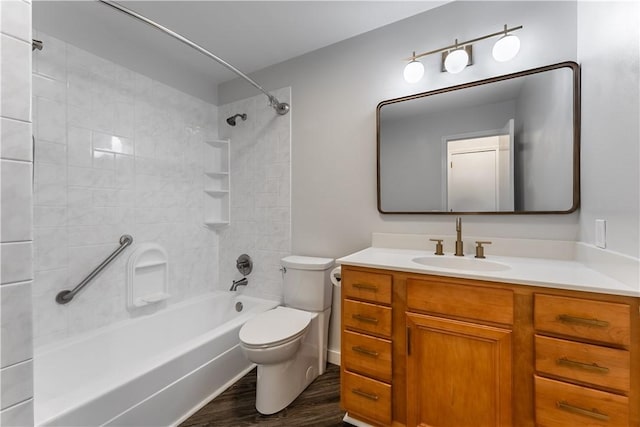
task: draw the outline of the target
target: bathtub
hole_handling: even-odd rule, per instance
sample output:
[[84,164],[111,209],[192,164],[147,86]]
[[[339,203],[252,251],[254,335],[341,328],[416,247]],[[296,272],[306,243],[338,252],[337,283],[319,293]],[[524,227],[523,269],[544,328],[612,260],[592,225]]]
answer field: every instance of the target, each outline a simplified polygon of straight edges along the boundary
[[[173,305],[154,314],[120,322],[83,335],[35,350],[34,367],[35,425],[77,426],[119,425],[124,426],[162,426],[178,424],[247,373],[254,366],[244,357],[239,346],[238,332],[243,323],[256,314],[278,306],[277,302],[242,296],[229,292],[213,292],[197,299]],[[235,310],[236,302],[242,302],[243,308],[241,312]]]

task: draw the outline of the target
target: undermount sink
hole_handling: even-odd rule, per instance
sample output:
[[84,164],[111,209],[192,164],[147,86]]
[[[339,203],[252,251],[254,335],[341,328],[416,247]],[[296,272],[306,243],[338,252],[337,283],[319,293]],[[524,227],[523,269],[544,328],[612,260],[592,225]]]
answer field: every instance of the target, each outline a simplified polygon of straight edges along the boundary
[[511,269],[509,265],[497,262],[489,261],[483,259],[469,258],[438,257],[432,256],[430,257],[419,257],[411,259],[414,262],[426,266],[458,270],[481,271],[503,271]]

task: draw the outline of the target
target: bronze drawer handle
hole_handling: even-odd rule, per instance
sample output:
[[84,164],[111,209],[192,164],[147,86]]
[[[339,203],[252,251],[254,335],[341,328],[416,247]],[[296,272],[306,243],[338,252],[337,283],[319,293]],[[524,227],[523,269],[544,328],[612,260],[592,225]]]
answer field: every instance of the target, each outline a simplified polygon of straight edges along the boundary
[[577,361],[571,360],[565,357],[556,360],[557,364],[569,367],[582,369],[584,370],[606,374],[610,371],[608,367],[602,367],[595,363],[591,364]]
[[564,323],[568,323],[579,324],[587,326],[598,327],[609,327],[609,322],[596,319],[590,319],[578,317],[563,314],[557,316],[557,320]]
[[352,349],[354,351],[370,357],[378,357],[379,353],[376,351],[370,350],[360,346],[353,346]]
[[372,291],[376,292],[378,289],[378,287],[373,285],[357,283],[355,283],[352,285],[355,289],[356,288],[364,290]]
[[353,393],[362,397],[366,398],[370,400],[377,401],[379,398],[379,396],[375,394],[370,394],[372,393],[365,392],[359,389],[352,389],[352,393]]
[[594,408],[590,410],[575,406],[570,404],[565,401],[560,401],[555,404],[560,409],[569,412],[589,417],[603,421],[609,421],[610,417]]
[[366,316],[359,314],[353,314],[352,317],[354,319],[362,322],[376,324],[378,323],[378,319],[373,317]]

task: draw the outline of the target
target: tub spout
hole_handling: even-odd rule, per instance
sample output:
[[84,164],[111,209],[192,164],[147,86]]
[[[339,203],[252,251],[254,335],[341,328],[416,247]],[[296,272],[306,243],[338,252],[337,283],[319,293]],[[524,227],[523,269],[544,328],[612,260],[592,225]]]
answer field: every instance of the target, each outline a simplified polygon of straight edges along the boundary
[[230,291],[237,291],[237,288],[240,286],[247,286],[248,284],[248,280],[245,276],[241,279],[236,281],[233,281],[233,283],[231,287],[230,286]]

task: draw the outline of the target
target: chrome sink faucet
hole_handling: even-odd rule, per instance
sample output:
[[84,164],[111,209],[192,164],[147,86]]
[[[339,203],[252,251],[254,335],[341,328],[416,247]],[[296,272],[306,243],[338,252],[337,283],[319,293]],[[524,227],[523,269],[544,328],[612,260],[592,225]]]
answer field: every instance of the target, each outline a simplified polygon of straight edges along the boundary
[[237,288],[240,286],[247,286],[248,284],[248,280],[245,276],[241,279],[236,281],[233,281],[233,283],[231,287],[230,286],[230,291],[237,291]]
[[455,252],[454,256],[464,256],[463,250],[462,231],[462,221],[461,217],[457,217],[456,220],[456,233]]

